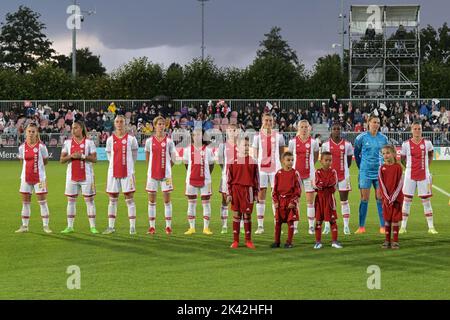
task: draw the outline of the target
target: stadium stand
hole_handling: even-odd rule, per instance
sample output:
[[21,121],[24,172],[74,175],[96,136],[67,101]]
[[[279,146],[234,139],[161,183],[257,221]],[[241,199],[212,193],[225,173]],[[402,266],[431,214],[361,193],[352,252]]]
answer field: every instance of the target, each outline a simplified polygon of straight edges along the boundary
[[141,101],[101,102],[97,101],[71,102],[0,102],[0,144],[4,146],[20,144],[25,126],[31,121],[38,123],[42,141],[51,147],[61,145],[70,134],[70,127],[75,119],[84,119],[91,136],[98,145],[104,145],[113,129],[113,120],[116,114],[125,114],[128,130],[134,135],[143,137],[140,141],[153,132],[152,120],[158,115],[166,117],[166,125],[169,133],[182,129],[191,129],[200,122],[204,130],[212,128],[224,131],[230,123],[238,124],[242,130],[250,129],[259,130],[261,123],[261,115],[265,112],[273,113],[277,129],[287,135],[295,135],[298,121],[306,118],[315,128],[314,133],[323,135],[333,122],[340,122],[350,141],[352,136],[367,129],[365,121],[372,112],[378,114],[381,119],[381,132],[387,134],[395,145],[402,142],[402,133],[408,132],[410,124],[417,120],[422,121],[424,133],[437,145],[450,145],[449,125],[450,111],[450,101],[433,99],[380,101],[376,100],[318,99],[315,100],[281,100],[272,103],[259,100],[244,100],[236,101],[216,100],[217,104],[199,100],[187,101],[177,100],[165,105]]

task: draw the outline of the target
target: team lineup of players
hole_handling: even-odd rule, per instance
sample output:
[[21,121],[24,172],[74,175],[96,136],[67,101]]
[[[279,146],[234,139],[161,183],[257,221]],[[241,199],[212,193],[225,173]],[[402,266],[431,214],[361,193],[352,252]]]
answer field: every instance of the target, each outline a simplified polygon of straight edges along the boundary
[[[364,233],[371,186],[375,187],[380,226],[380,233],[387,235],[382,248],[399,249],[398,234],[405,233],[413,196],[417,190],[422,202],[430,233],[437,233],[433,224],[433,213],[430,200],[432,183],[429,167],[433,156],[433,147],[430,141],[423,138],[421,122],[411,125],[412,138],[402,144],[401,159],[406,168],[405,174],[396,159],[396,150],[379,131],[380,119],[372,114],[368,121],[368,131],[356,137],[355,146],[341,137],[341,126],[337,124],[332,126],[330,138],[320,148],[318,142],[311,137],[311,126],[305,119],[299,122],[297,135],[286,145],[283,135],[273,129],[273,117],[266,113],[262,117],[262,129],[251,139],[237,130],[235,125],[230,125],[226,133],[226,140],[214,150],[204,142],[202,130],[194,130],[189,145],[178,152],[173,141],[165,132],[165,119],[159,116],[154,119],[155,134],[145,141],[145,152],[148,165],[146,189],[148,196],[149,234],[155,234],[156,204],[157,191],[162,190],[164,205],[165,233],[172,234],[172,212],[171,193],[174,189],[172,177],[172,167],[179,156],[187,169],[185,192],[188,202],[187,214],[189,227],[185,234],[190,235],[195,233],[197,197],[200,193],[203,211],[203,234],[212,235],[210,228],[212,184],[211,175],[215,162],[219,163],[222,171],[219,191],[222,195],[220,214],[222,225],[221,233],[227,233],[229,206],[233,213],[233,239],[232,248],[238,248],[240,232],[245,233],[245,245],[249,248],[255,248],[251,238],[251,215],[256,201],[257,227],[255,234],[264,233],[266,191],[270,184],[272,195],[272,208],[275,225],[275,239],[272,248],[280,247],[281,229],[283,222],[288,225],[288,233],[285,248],[292,248],[294,235],[298,233],[299,211],[299,200],[304,192],[307,205],[308,233],[315,236],[314,249],[322,248],[321,235],[332,233],[332,248],[342,248],[338,235],[335,190],[339,191],[344,234],[350,234],[349,224],[350,208],[348,197],[351,189],[349,168],[354,157],[359,170],[358,181],[361,198],[359,209],[359,227],[356,233]],[[72,138],[64,142],[60,162],[67,164],[66,185],[65,194],[67,198],[67,226],[61,233],[68,234],[74,232],[77,196],[81,193],[85,200],[91,233],[98,233],[95,223],[96,213],[94,198],[96,194],[93,164],[97,161],[96,148],[93,142],[88,138],[83,121],[75,121],[72,127]],[[108,213],[108,227],[102,234],[114,234],[119,193],[123,193],[127,207],[131,234],[136,234],[136,207],[134,197],[136,189],[134,164],[137,159],[138,145],[136,138],[126,132],[124,116],[116,116],[114,123],[114,132],[106,141],[106,152],[109,162],[106,191],[109,196]],[[20,233],[28,231],[31,195],[36,194],[40,208],[44,231],[50,234],[45,166],[48,160],[48,153],[45,145],[40,142],[37,125],[31,123],[26,129],[26,140],[19,148],[18,157],[22,163],[20,192],[22,196],[22,225],[16,232]],[[315,165],[319,158],[320,151],[320,168],[316,170]]]

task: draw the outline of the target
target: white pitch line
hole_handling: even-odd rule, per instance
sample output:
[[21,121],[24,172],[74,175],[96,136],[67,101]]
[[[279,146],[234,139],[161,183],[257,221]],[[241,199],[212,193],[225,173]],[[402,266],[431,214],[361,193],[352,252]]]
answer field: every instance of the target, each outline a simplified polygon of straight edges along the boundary
[[433,184],[432,187],[434,188],[443,194],[449,197],[450,197],[450,193],[449,193]]

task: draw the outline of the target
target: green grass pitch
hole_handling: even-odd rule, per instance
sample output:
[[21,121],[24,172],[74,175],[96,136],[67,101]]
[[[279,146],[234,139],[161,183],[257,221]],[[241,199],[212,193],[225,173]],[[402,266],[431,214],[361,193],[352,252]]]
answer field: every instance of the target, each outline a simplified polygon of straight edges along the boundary
[[[174,234],[168,237],[164,232],[162,196],[158,193],[157,220],[157,235],[147,236],[147,195],[144,190],[146,177],[146,167],[143,161],[137,164],[137,236],[129,236],[125,203],[121,195],[118,208],[117,231],[113,236],[91,235],[88,231],[88,223],[84,202],[79,197],[75,225],[76,234],[64,235],[59,233],[66,225],[66,200],[64,192],[66,166],[53,162],[47,166],[49,189],[50,226],[55,233],[48,235],[43,233],[38,206],[33,195],[29,234],[14,234],[19,226],[21,203],[18,191],[19,185],[20,166],[18,162],[0,162],[0,235],[1,243],[0,266],[0,299],[399,299],[448,299],[450,295],[450,209],[448,197],[435,190],[432,201],[437,235],[428,235],[422,207],[417,197],[414,199],[407,234],[400,236],[401,249],[397,251],[380,249],[384,237],[378,233],[378,218],[373,197],[370,202],[367,223],[367,234],[344,236],[342,232],[342,218],[338,222],[341,241],[345,247],[340,250],[330,248],[330,236],[324,236],[324,249],[313,251],[314,238],[307,234],[306,206],[302,197],[300,234],[295,237],[293,249],[269,249],[273,239],[273,219],[269,212],[270,200],[266,209],[265,235],[252,235],[257,249],[253,251],[244,247],[234,250],[228,248],[232,240],[230,213],[228,234],[220,235],[220,197],[217,191],[220,174],[219,166],[213,173],[212,228],[214,235],[206,236],[200,233],[190,236],[183,235],[187,228],[187,202],[184,195],[185,167],[179,165],[174,168],[173,219]],[[105,190],[107,163],[98,163],[95,167],[97,186],[97,228],[102,232],[107,225],[107,197]],[[432,164],[433,182],[442,189],[450,192],[450,162],[437,161]],[[352,232],[357,229],[359,196],[356,183],[357,171],[352,166],[351,225]],[[68,276],[66,270],[72,264],[81,268],[81,290],[68,290],[66,283]],[[378,265],[381,271],[381,289],[369,290],[367,286],[368,275],[367,268],[371,265]],[[202,227],[200,202],[197,206],[197,230]]]

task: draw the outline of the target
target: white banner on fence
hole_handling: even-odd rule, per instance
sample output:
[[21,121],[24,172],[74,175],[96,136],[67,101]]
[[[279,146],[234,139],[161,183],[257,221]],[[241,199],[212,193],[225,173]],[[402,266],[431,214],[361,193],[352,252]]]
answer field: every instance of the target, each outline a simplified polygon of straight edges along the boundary
[[436,160],[450,160],[450,147],[435,147],[434,150],[434,157],[432,157]]

